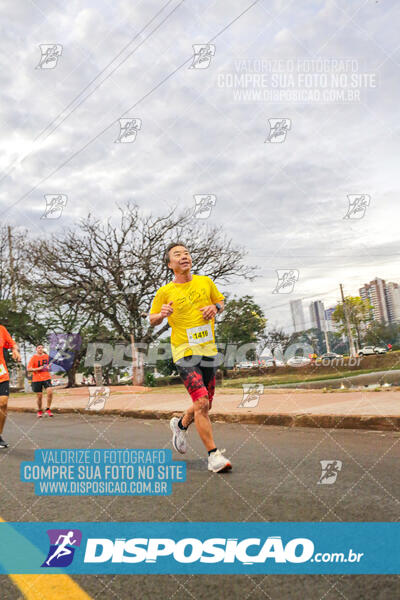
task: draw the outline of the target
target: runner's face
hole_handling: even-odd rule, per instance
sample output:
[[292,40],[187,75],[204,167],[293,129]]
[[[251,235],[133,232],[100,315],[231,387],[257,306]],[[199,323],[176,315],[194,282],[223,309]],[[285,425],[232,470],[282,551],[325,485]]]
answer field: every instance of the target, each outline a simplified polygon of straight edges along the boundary
[[189,251],[183,246],[176,246],[169,251],[169,260],[170,258],[169,267],[176,273],[185,273],[190,272],[192,265],[192,260]]
[[42,345],[38,345],[40,346],[37,346],[37,354],[39,355],[43,354],[44,349]]

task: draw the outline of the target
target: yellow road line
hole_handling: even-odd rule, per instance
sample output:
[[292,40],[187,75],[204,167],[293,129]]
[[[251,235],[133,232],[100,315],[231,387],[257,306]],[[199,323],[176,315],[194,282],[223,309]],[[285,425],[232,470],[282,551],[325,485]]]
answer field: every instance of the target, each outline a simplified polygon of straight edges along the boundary
[[[92,600],[90,596],[70,577],[64,574],[36,574],[32,575],[14,574],[9,574],[10,578],[23,594],[26,600]],[[0,522],[5,522],[1,517]]]
[[26,600],[91,600],[90,596],[73,580],[68,575],[8,575],[15,585],[17,585]]

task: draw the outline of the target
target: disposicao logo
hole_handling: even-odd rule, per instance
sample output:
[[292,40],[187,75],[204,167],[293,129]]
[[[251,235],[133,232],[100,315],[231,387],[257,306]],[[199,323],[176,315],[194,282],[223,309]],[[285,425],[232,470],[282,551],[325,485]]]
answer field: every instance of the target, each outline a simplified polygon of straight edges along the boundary
[[270,536],[264,541],[260,538],[247,538],[240,541],[235,538],[210,538],[203,541],[196,538],[183,538],[178,541],[168,538],[117,538],[113,540],[108,538],[88,538],[84,559],[84,563],[105,563],[111,560],[114,563],[156,563],[159,557],[172,557],[178,563],[233,563],[237,561],[247,565],[258,563],[264,563],[268,558],[272,559],[277,563],[302,563],[310,560],[314,552],[314,543],[308,538],[295,538],[289,541],[284,545],[280,536]]
[[80,530],[74,529],[53,529],[47,531],[50,542],[50,546],[47,557],[41,567],[67,567],[72,563],[76,547],[80,546],[82,538],[82,534]]

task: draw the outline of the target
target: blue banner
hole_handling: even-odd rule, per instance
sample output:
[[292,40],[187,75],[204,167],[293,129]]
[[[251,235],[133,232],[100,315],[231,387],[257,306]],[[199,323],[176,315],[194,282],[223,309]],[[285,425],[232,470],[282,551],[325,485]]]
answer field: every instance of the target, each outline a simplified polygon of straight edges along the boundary
[[280,574],[400,574],[400,523],[378,522],[371,523],[257,522],[240,523],[230,522],[141,522],[101,523],[97,522],[53,523],[0,523],[0,574],[30,574],[49,573],[88,574]]
[[21,481],[34,483],[35,494],[51,496],[139,495],[171,495],[173,483],[186,481],[186,462],[172,460],[172,450],[165,449],[35,449],[35,461],[21,461],[20,472]]

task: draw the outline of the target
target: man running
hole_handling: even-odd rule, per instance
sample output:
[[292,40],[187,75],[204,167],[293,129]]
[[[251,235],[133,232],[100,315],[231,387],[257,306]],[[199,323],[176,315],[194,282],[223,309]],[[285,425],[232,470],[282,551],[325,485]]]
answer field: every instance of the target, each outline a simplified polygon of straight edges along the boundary
[[3,439],[1,435],[2,434],[7,414],[7,408],[9,393],[9,375],[6,363],[4,357],[4,349],[12,349],[12,356],[15,361],[20,361],[21,359],[17,344],[11,337],[5,326],[0,325],[0,449],[8,448],[8,444]]
[[152,326],[159,325],[166,317],[172,329],[171,336],[172,355],[175,366],[194,403],[179,419],[175,417],[171,419],[170,426],[173,433],[172,443],[175,449],[182,454],[187,451],[186,431],[193,420],[201,439],[208,452],[208,470],[215,472],[222,472],[233,468],[230,462],[215,445],[209,413],[214,395],[217,351],[214,334],[214,320],[216,314],[222,312],[224,307],[223,296],[209,277],[191,274],[192,260],[189,251],[183,243],[177,242],[167,246],[164,258],[165,264],[174,272],[174,280],[158,290],[153,301],[150,313],[150,322]]
[[[49,356],[44,351],[44,346],[40,343],[36,348],[36,353],[29,361],[27,369],[33,373],[32,378],[32,389],[37,395],[37,417],[41,418],[44,414],[50,417],[54,416],[51,410],[52,396],[53,395],[51,376],[49,370]],[[47,390],[46,391],[47,408],[43,414],[42,403],[43,389]]]

